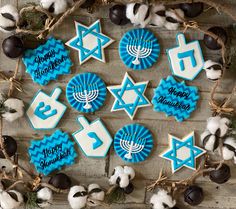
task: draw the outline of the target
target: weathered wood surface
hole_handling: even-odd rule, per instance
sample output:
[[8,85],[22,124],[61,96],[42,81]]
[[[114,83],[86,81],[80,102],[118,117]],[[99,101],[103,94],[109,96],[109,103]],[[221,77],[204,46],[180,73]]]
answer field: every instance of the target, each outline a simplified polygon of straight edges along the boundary
[[[107,61],[106,65],[93,59],[80,66],[78,62],[78,56],[75,50],[70,49],[70,54],[74,64],[71,75],[64,76],[60,76],[58,81],[54,81],[45,87],[34,84],[22,65],[19,75],[24,80],[24,87],[26,94],[15,92],[15,96],[23,99],[27,107],[32,97],[40,88],[49,93],[56,86],[61,86],[65,93],[66,84],[72,77],[78,73],[85,72],[95,72],[109,85],[120,84],[126,71],[128,71],[135,81],[141,81],[150,80],[147,91],[147,97],[151,100],[154,90],[161,79],[166,77],[171,74],[165,53],[165,49],[175,45],[175,35],[177,31],[172,32],[165,29],[159,29],[151,28],[158,38],[161,45],[161,56],[156,64],[150,69],[145,71],[137,72],[127,69],[119,58],[118,50],[118,44],[120,39],[125,32],[133,27],[129,25],[121,27],[113,25],[108,18],[108,8],[104,7],[89,15],[86,10],[79,10],[65,20],[65,21],[54,33],[55,37],[66,41],[75,35],[74,20],[79,21],[88,25],[95,21],[97,18],[101,18],[104,33],[114,38],[117,41],[105,50]],[[152,107],[143,108],[139,110],[135,118],[134,122],[141,123],[147,127],[152,131],[155,141],[155,147],[150,157],[143,163],[132,165],[137,170],[137,179],[134,183],[136,187],[136,191],[127,198],[125,204],[114,204],[109,208],[118,209],[147,209],[151,207],[148,204],[151,194],[145,192],[145,186],[158,176],[159,171],[163,168],[167,173],[171,173],[169,162],[160,158],[158,154],[168,147],[167,134],[171,133],[181,137],[193,130],[196,132],[197,143],[199,144],[199,136],[204,129],[206,120],[211,114],[208,104],[213,83],[209,82],[206,78],[203,71],[195,80],[186,84],[198,86],[200,93],[200,99],[197,110],[193,113],[189,119],[181,124],[175,121],[172,117],[166,118],[164,113],[159,113],[153,112]],[[109,153],[109,156],[104,159],[92,159],[84,157],[80,150],[76,147],[79,156],[76,162],[73,166],[69,166],[63,169],[64,172],[72,176],[74,183],[79,182],[84,184],[95,182],[101,183],[104,188],[108,188],[107,178],[111,173],[114,167],[124,163],[114,152],[112,147]],[[231,162],[232,178],[228,183],[219,186],[209,181],[209,178],[200,178],[199,183],[204,188],[205,194],[205,201],[199,206],[194,208],[204,209],[213,208],[236,209],[236,168]],[[31,139],[38,139],[42,138],[44,134],[49,134],[54,131],[33,131],[25,117],[15,122],[11,123],[4,122],[4,134],[8,134],[14,137],[18,140],[19,148],[20,162],[28,169],[33,171],[33,166],[28,163],[27,148]],[[93,120],[98,117],[102,118],[113,136],[124,124],[133,123],[124,112],[111,113],[110,110],[114,100],[112,96],[108,92],[108,95],[105,106],[95,113],[87,115],[89,120]],[[228,26],[233,23],[229,17],[223,14],[219,14],[213,9],[196,18],[202,28],[206,29],[214,25]],[[68,108],[65,115],[57,127],[70,134],[79,129],[76,119],[79,113],[72,108]],[[226,72],[224,79],[220,87],[217,91],[217,97],[222,99],[230,92],[235,82],[236,74],[236,69]],[[6,58],[4,54],[0,50],[0,69],[5,72],[10,76],[14,72],[16,61]],[[68,208],[68,204],[64,195],[59,195],[55,197],[55,204],[50,208]],[[220,58],[220,51],[213,51],[206,49],[201,41],[205,59],[209,58],[216,59]],[[184,169],[171,177],[174,179],[182,179],[190,176],[192,171]],[[195,39],[202,40],[204,35],[193,31],[188,31],[187,36],[190,40]],[[17,0],[1,0],[1,6],[10,3],[17,5]],[[18,6],[20,7],[27,2],[32,2],[32,0],[18,0]],[[229,4],[236,9],[236,1],[232,0],[223,2]],[[0,83],[1,91],[6,91],[8,85],[5,83]],[[231,34],[232,39],[231,44],[236,46],[235,35]],[[192,208],[186,205],[180,200],[181,208]],[[1,42],[7,35],[1,33],[0,38]],[[60,98],[69,107],[64,95]],[[235,106],[236,98],[234,97],[232,102]]]

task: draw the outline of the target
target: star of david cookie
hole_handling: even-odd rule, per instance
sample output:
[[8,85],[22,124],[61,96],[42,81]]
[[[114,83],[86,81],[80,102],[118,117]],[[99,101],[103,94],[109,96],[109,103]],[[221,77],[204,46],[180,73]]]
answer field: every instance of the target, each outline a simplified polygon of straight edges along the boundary
[[196,159],[205,153],[206,153],[206,151],[195,145],[195,141],[194,132],[191,132],[190,134],[186,136],[182,139],[180,139],[172,135],[169,135],[169,142],[170,148],[159,156],[163,158],[171,161],[172,169],[172,173],[176,172],[177,171],[183,167],[185,167],[189,168],[193,170],[196,170]]
[[91,58],[93,58],[102,62],[106,62],[105,61],[104,49],[112,43],[115,41],[102,33],[100,20],[98,20],[89,26],[86,26],[80,23],[76,22],[75,21],[76,32],[76,36],[67,42],[66,45],[78,51],[79,53],[79,63],[82,64]]
[[125,111],[131,119],[133,119],[136,113],[138,108],[149,106],[151,105],[151,104],[147,98],[145,97],[144,93],[147,87],[148,81],[135,83],[130,76],[126,73],[121,85],[111,86],[108,87],[108,89],[113,96],[115,97],[115,101],[114,103],[111,111],[116,111],[125,110]]

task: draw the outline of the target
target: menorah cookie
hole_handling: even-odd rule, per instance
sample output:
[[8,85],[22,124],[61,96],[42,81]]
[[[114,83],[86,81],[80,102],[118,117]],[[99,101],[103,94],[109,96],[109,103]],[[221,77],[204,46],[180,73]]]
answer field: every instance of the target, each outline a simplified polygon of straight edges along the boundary
[[185,35],[182,33],[177,33],[176,38],[177,46],[173,48],[169,49],[167,49],[167,53],[170,65],[173,75],[180,77],[187,80],[192,80],[200,73],[204,66],[204,60],[199,42],[198,40],[187,43],[186,42]]
[[168,76],[167,79],[162,79],[159,84],[159,85],[154,91],[154,95],[152,101],[154,108],[155,111],[161,112],[165,112],[167,117],[168,116],[174,116],[178,122],[181,122],[186,119],[189,118],[191,113],[195,110],[197,106],[197,102],[199,98],[198,91],[197,87],[193,86],[188,86],[183,82],[178,82],[172,77],[174,76]]
[[77,155],[74,148],[74,144],[70,139],[68,134],[60,130],[56,130],[51,136],[46,136],[41,140],[32,140],[28,151],[31,159],[31,164],[32,162],[35,166],[38,172],[42,174],[47,175],[53,171],[53,170],[57,170],[62,168],[62,166],[67,165],[72,165]]
[[135,83],[130,76],[126,73],[121,85],[111,86],[107,87],[110,92],[115,98],[116,99],[114,103],[111,111],[116,111],[125,110],[125,111],[131,119],[133,119],[136,113],[138,108],[149,106],[151,105],[151,104],[144,94],[147,87],[148,81]]
[[119,50],[120,56],[122,60],[126,66],[135,70],[141,70],[149,68],[156,62],[159,56],[160,52],[160,46],[157,39],[153,33],[147,29],[133,29],[124,34],[124,35],[120,41]]
[[66,91],[66,95],[67,99],[71,106],[80,112],[87,113],[93,112],[99,109],[103,104],[106,98],[106,88],[105,84],[101,78],[95,74],[93,73],[83,73],[77,75],[70,80],[67,86]]
[[59,87],[58,87],[54,89],[50,95],[48,95],[41,90],[37,92],[32,101],[27,111],[26,110],[26,114],[33,128],[37,130],[46,130],[55,128],[65,112],[67,107],[62,103],[58,101],[58,99],[62,91]]
[[72,65],[72,63],[69,56],[69,52],[66,49],[62,41],[58,40],[54,39],[56,38],[50,37],[45,44],[41,45],[37,48],[32,50],[26,50],[23,57],[23,61],[26,67],[26,72],[30,74],[34,82],[35,82],[41,85],[47,85],[49,81],[54,80],[56,80],[59,75],[66,74],[70,74],[70,68]]
[[196,159],[205,153],[206,153],[206,151],[195,145],[195,141],[194,132],[192,132],[186,136],[182,139],[180,139],[174,136],[169,134],[169,142],[170,148],[161,154],[159,156],[163,158],[171,161],[172,169],[172,173],[176,172],[177,171],[183,167],[185,167],[189,168],[193,170],[196,170]]
[[79,63],[82,64],[91,58],[93,58],[100,61],[105,62],[105,60],[104,49],[112,43],[115,41],[102,33],[100,20],[98,20],[89,26],[86,26],[80,23],[76,22],[75,21],[76,32],[76,36],[67,42],[66,45],[78,51],[79,53]]
[[114,140],[114,148],[118,156],[120,156],[123,160],[128,162],[137,163],[145,160],[150,154],[153,147],[153,137],[150,131],[145,127],[139,124],[129,124],[120,129],[115,135]]
[[111,145],[113,140],[109,132],[99,118],[91,122],[90,122],[83,116],[79,116],[78,118],[78,122],[80,126],[80,129],[72,134],[72,135],[77,143],[84,154],[85,156],[89,157],[98,158],[102,158],[106,156],[109,149]]

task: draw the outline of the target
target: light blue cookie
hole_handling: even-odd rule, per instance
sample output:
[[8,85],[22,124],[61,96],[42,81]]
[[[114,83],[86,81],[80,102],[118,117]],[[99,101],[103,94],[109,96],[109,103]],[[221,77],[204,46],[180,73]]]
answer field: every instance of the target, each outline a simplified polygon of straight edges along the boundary
[[125,161],[133,163],[137,163],[145,160],[150,154],[153,147],[153,138],[151,133],[148,129],[141,125],[137,124],[129,124],[120,129],[115,135],[114,140],[114,147],[115,151],[119,157],[120,157]]
[[34,82],[35,82],[41,85],[47,85],[49,81],[54,80],[56,80],[59,75],[66,74],[70,74],[70,68],[72,65],[72,63],[69,56],[69,53],[64,46],[63,42],[52,37],[48,39],[46,43],[33,50],[26,50],[23,57],[23,61],[26,67],[26,72],[30,74]]
[[133,29],[124,34],[124,35],[120,41],[119,49],[119,53],[122,60],[126,66],[135,70],[141,70],[149,68],[156,62],[159,56],[160,52],[160,46],[157,39],[153,33],[147,29]]
[[95,74],[93,73],[83,73],[77,75],[71,79],[67,85],[66,91],[66,95],[67,99],[71,106],[80,112],[87,113],[93,112],[99,109],[103,104],[106,98],[106,88],[105,84],[101,78]]
[[154,91],[154,95],[152,101],[152,102],[154,106],[154,110],[160,112],[165,112],[167,116],[174,116],[178,122],[182,122],[185,119],[189,118],[191,113],[195,110],[197,106],[197,102],[199,98],[198,91],[197,87],[193,86],[188,86],[183,82],[177,82],[172,76],[168,76],[167,79],[162,79],[159,84],[159,85]]
[[53,171],[55,170],[59,170],[63,167],[62,166],[75,164],[74,163],[74,161],[77,156],[77,155],[74,148],[74,144],[70,139],[68,134],[59,130],[57,130],[50,136],[45,136],[42,141],[36,140],[32,140],[31,143],[29,150],[28,149],[31,160],[31,164],[32,162],[34,164],[37,171],[42,174],[47,175]]

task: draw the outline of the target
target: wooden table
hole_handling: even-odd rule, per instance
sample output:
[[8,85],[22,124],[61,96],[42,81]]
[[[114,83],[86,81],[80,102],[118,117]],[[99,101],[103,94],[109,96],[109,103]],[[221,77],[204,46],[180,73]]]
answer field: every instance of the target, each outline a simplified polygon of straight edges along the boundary
[[[23,79],[25,94],[15,91],[15,96],[21,98],[27,107],[33,96],[40,88],[49,93],[54,87],[59,86],[63,89],[63,96],[60,97],[69,108],[57,127],[71,134],[80,128],[75,119],[80,113],[71,108],[65,98],[65,88],[68,82],[74,75],[84,72],[93,72],[99,75],[105,82],[107,86],[111,85],[120,84],[126,71],[130,74],[136,82],[150,80],[147,91],[147,97],[151,100],[153,95],[153,91],[157,86],[160,80],[171,74],[165,50],[175,45],[175,34],[179,31],[169,31],[163,28],[159,29],[152,29],[158,38],[161,46],[161,55],[157,62],[151,69],[143,71],[136,72],[126,68],[119,57],[118,48],[119,40],[125,32],[133,28],[130,24],[122,27],[112,24],[108,17],[108,6],[100,9],[89,15],[86,10],[79,10],[66,19],[64,23],[53,33],[55,37],[65,42],[70,39],[75,35],[74,21],[78,21],[87,25],[89,25],[100,17],[104,33],[117,40],[105,50],[107,60],[106,64],[95,60],[91,60],[80,66],[78,60],[78,53],[74,50],[70,49],[70,55],[74,64],[72,68],[72,74],[65,76],[60,76],[57,81],[50,82],[49,85],[42,87],[32,82],[31,77],[26,73],[22,63],[19,75]],[[213,83],[207,80],[204,72],[200,72],[202,73],[193,81],[185,83],[196,86],[200,89],[200,99],[197,110],[193,113],[189,119],[181,123],[176,122],[172,117],[166,118],[165,114],[154,112],[151,107],[143,108],[138,111],[134,121],[131,121],[124,111],[112,113],[110,112],[114,99],[109,92],[105,105],[98,111],[93,114],[86,115],[90,121],[100,117],[104,122],[113,136],[122,126],[135,122],[142,124],[149,128],[153,134],[155,141],[155,145],[151,155],[146,161],[141,163],[132,165],[135,169],[137,173],[137,177],[134,182],[136,189],[132,194],[128,196],[124,204],[114,204],[110,208],[119,209],[142,209],[151,208],[148,204],[151,194],[146,192],[145,188],[151,179],[156,179],[162,167],[169,174],[171,174],[171,167],[169,162],[160,158],[158,154],[168,147],[168,133],[171,133],[179,137],[183,137],[191,131],[195,131],[198,145],[200,135],[204,130],[206,123],[206,119],[212,114],[208,104]],[[110,176],[112,171],[115,166],[125,163],[117,156],[112,147],[106,159],[96,159],[86,158],[76,146],[78,157],[74,165],[65,167],[63,171],[73,179],[74,183],[79,182],[83,184],[97,182],[106,188],[108,187],[107,177]],[[211,182],[206,178],[199,179],[199,185],[204,187],[205,199],[200,206],[194,207],[199,209],[216,208],[236,208],[236,167],[231,163],[232,178],[228,183],[221,185],[217,185]],[[4,121],[4,133],[13,137],[18,141],[20,162],[31,171],[35,168],[29,164],[29,160],[26,154],[30,139],[41,139],[46,134],[50,134],[54,131],[36,131],[31,128],[26,118],[22,118],[12,123],[8,123]],[[218,14],[213,8],[196,19],[204,29],[217,25],[225,27],[233,23],[231,19],[224,14]],[[222,99],[229,94],[235,82],[236,70],[232,69],[227,71],[220,87],[217,91],[217,97]],[[1,71],[5,71],[9,76],[12,75],[15,68],[16,60],[9,60],[1,51],[0,56],[0,67]],[[64,195],[57,195],[55,198],[55,204],[50,208],[68,208],[67,199]],[[201,41],[205,59],[216,59],[220,58],[220,51],[212,51],[207,49]],[[190,176],[192,172],[187,169],[183,169],[172,176],[173,179],[182,179]],[[186,35],[189,40],[195,39],[202,40],[204,35],[194,31],[187,31]],[[1,0],[1,7],[7,3],[17,4],[17,0]],[[232,5],[232,8],[236,9],[236,1],[232,0],[223,2]],[[18,0],[19,8],[26,2],[33,2],[28,0]],[[232,40],[232,44],[236,46],[235,34],[230,34]],[[5,91],[9,87],[5,84],[1,83],[1,90]],[[180,204],[182,209],[192,208],[183,204],[181,199]],[[1,42],[8,35],[1,33],[0,36]]]

